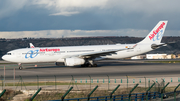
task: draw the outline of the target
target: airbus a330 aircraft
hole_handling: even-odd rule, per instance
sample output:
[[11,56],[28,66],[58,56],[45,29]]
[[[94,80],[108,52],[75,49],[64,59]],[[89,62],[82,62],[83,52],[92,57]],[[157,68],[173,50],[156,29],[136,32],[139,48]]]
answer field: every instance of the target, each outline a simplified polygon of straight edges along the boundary
[[158,48],[164,45],[167,45],[164,43],[160,43],[162,38],[168,21],[160,21],[145,38],[141,41],[137,43],[133,44],[125,44],[105,45],[101,45],[81,46],[76,46],[56,47],[34,47],[31,43],[31,48],[26,48],[18,49],[7,52],[7,54],[2,57],[2,59],[7,61],[14,62],[19,64],[19,69],[22,69],[21,63],[28,63],[47,62],[55,62],[57,66],[58,65],[64,64],[66,66],[73,66],[80,65],[84,67],[91,66],[89,67],[93,66],[96,67],[97,65],[94,61],[108,58],[111,59],[118,59],[130,57],[148,52]]

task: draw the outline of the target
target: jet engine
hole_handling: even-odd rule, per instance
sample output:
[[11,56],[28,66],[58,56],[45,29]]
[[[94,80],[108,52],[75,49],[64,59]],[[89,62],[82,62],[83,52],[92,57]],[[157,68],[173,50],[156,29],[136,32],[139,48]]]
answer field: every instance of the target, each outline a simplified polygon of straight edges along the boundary
[[65,66],[72,66],[81,65],[85,63],[85,60],[81,58],[73,57],[72,58],[68,58],[64,59],[64,62]]

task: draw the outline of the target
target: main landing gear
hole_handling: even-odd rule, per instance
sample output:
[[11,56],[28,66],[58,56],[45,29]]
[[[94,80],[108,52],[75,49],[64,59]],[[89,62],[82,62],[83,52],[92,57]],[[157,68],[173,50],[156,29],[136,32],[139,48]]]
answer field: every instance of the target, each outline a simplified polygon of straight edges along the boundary
[[89,64],[84,64],[80,66],[82,67],[97,67],[97,64],[94,64],[92,65],[88,63]]
[[86,60],[85,64],[81,65],[81,67],[97,67],[97,66],[96,62],[95,64],[93,60]]

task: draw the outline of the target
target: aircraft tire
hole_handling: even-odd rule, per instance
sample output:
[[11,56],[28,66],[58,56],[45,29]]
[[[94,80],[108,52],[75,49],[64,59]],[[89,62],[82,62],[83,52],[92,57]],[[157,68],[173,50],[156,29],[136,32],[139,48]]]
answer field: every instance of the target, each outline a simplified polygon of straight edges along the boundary
[[19,66],[19,70],[22,70],[23,69],[22,66]]
[[89,67],[93,67],[90,63],[88,66]]
[[97,67],[97,64],[93,64],[93,67]]
[[81,64],[81,67],[85,67],[84,63],[82,66]]

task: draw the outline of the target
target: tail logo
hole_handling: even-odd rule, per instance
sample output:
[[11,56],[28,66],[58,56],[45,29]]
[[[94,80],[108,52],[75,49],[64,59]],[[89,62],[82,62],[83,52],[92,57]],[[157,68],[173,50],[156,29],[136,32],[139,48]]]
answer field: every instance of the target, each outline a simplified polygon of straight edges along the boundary
[[[153,34],[150,34],[149,38],[150,40],[154,39],[154,38],[164,26],[165,25],[164,21],[157,29],[153,31]],[[162,29],[162,31],[161,34],[163,31]],[[158,38],[157,37],[157,39],[158,39]]]
[[159,31],[155,37],[154,36],[153,41],[160,40],[163,36],[163,30]]

